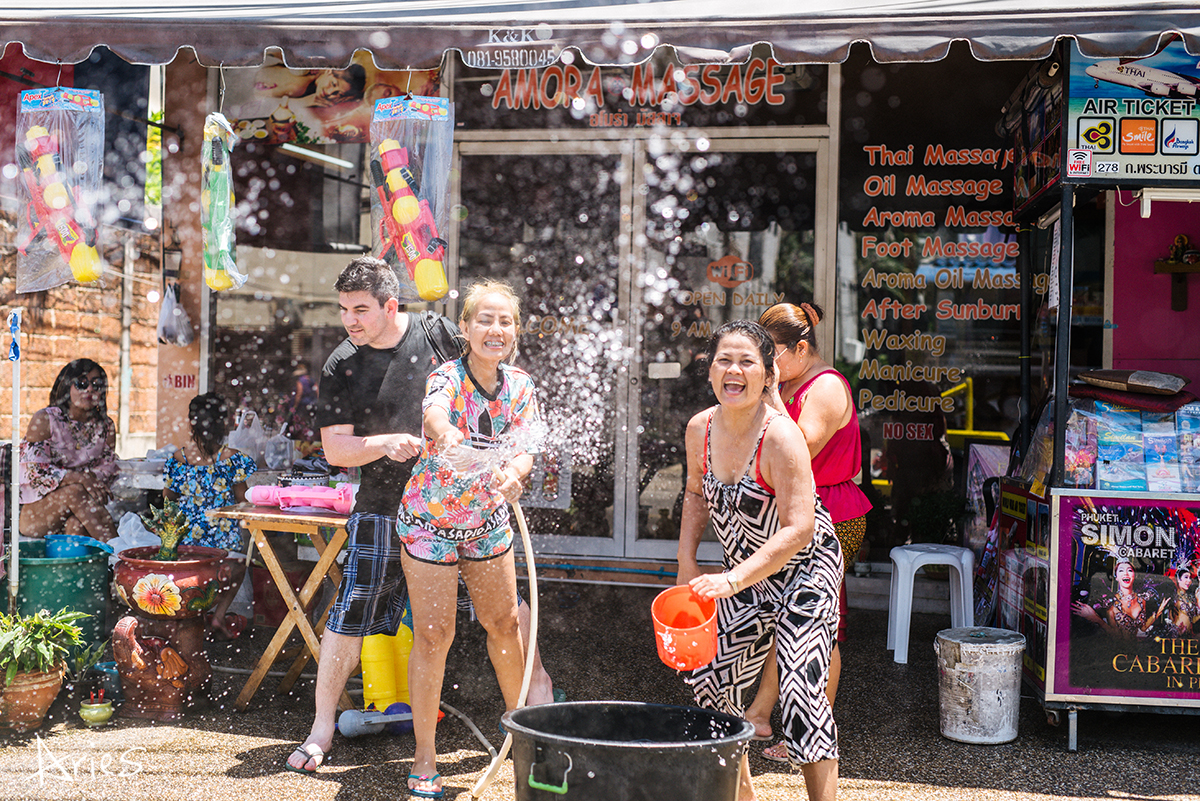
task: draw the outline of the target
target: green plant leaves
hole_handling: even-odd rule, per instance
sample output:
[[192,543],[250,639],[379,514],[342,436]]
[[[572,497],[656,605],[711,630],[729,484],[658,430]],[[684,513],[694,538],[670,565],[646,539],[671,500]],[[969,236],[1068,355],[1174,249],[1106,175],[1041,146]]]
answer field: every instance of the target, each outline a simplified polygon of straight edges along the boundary
[[0,615],[0,665],[5,671],[5,686],[11,683],[17,673],[49,671],[66,658],[71,651],[83,645],[81,632],[75,621],[91,616],[87,613],[74,611],[65,608],[56,613],[42,610],[32,615]]

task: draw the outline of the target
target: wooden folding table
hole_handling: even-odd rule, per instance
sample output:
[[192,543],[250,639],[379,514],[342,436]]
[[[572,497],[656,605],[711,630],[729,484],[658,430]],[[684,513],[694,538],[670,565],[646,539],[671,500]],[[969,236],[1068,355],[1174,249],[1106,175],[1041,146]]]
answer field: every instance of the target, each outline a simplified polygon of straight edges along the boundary
[[[323,631],[333,600],[324,608],[315,628],[309,622],[305,609],[327,575],[337,586],[341,580],[341,572],[336,559],[348,537],[345,525],[348,517],[331,511],[292,511],[243,503],[208,511],[209,517],[234,519],[249,530],[252,540],[252,550],[256,546],[288,610],[286,615],[235,702],[237,710],[245,710],[269,669],[278,658],[293,629],[299,630],[304,642],[299,654],[277,689],[280,694],[288,692],[310,657],[319,662],[319,635]],[[308,535],[318,555],[318,560],[297,597],[267,537],[267,532],[288,532]],[[345,710],[355,705],[344,691],[338,705]],[[327,543],[321,533],[321,528],[334,528],[333,535]]]

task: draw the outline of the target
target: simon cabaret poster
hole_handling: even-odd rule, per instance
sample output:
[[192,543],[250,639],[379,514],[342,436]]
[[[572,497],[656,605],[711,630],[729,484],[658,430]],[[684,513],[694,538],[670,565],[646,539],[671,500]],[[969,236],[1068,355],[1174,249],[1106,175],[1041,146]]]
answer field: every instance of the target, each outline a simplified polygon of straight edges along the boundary
[[1059,495],[1059,575],[1054,694],[1200,700],[1200,615],[1197,592],[1197,568],[1200,561],[1200,498],[1169,500],[1160,498],[1141,500],[1090,495]]

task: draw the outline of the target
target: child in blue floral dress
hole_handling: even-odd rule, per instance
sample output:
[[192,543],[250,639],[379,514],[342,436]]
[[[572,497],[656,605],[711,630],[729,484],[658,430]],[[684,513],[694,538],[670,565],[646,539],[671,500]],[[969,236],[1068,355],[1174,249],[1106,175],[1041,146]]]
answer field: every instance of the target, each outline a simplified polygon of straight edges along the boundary
[[[245,501],[248,475],[256,471],[255,461],[243,453],[223,445],[228,432],[228,410],[225,402],[217,393],[206,393],[191,399],[188,416],[192,439],[166,462],[164,498],[177,501],[190,526],[183,544],[220,548],[238,554],[243,548],[243,539],[237,522],[229,519],[210,520],[205,513],[209,510]],[[230,639],[235,638],[246,625],[245,618],[227,611],[244,578],[244,563],[238,560],[231,583],[222,588],[211,614],[213,630]]]

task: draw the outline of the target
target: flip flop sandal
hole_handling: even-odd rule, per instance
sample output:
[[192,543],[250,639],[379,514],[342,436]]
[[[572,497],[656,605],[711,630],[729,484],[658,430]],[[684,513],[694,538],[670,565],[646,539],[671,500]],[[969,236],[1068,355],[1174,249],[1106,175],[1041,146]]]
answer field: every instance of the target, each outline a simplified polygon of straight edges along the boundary
[[763,758],[772,761],[786,764],[790,762],[787,752],[787,747],[785,741],[781,741],[775,745],[765,748],[762,753]]
[[[430,790],[425,790],[409,787],[409,795],[413,797],[439,799],[443,797],[444,793],[444,789]],[[436,773],[431,776],[414,774],[409,773],[408,780],[416,780],[418,784],[425,782],[431,783],[437,781],[441,778],[440,773]]]
[[751,737],[751,741],[768,741],[773,739],[774,737],[773,731],[769,730],[767,734],[763,735],[758,734],[757,732]]
[[[305,757],[305,762],[298,768],[293,766],[286,760],[284,766],[288,771],[309,775],[317,773],[323,764],[327,761],[329,754],[314,743],[310,743],[306,745],[302,744],[297,746],[292,753],[299,753]],[[305,767],[309,761],[313,761],[316,766],[313,770],[309,770]]]

